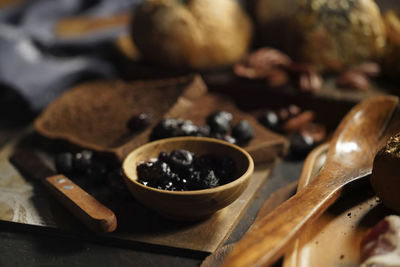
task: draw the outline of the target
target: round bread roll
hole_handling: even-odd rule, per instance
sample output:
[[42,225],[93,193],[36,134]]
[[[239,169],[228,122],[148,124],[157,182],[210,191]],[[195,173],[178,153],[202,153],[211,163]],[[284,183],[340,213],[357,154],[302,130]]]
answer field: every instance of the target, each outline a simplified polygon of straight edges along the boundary
[[385,30],[379,9],[373,0],[297,0],[298,6],[298,10],[292,24],[292,29],[288,44],[290,48],[290,52],[295,59],[313,64],[318,69],[324,71],[332,71],[336,72],[341,71],[350,66],[364,61],[377,59],[382,55],[385,44]]
[[132,25],[132,35],[135,43],[144,59],[154,64],[169,67],[202,69],[218,67],[233,64],[246,54],[251,40],[252,32],[252,25],[250,20],[236,0],[190,0],[186,1],[170,0],[148,0],[139,7],[135,13]]
[[387,43],[384,56],[382,62],[383,69],[385,74],[398,81],[400,81],[400,8],[395,10],[390,10],[385,13],[384,20],[386,29],[387,37]]
[[381,199],[384,205],[398,212],[400,212],[400,140],[400,134],[397,134],[389,140],[387,144],[376,155],[374,160],[372,172],[370,180],[372,187],[377,196]]

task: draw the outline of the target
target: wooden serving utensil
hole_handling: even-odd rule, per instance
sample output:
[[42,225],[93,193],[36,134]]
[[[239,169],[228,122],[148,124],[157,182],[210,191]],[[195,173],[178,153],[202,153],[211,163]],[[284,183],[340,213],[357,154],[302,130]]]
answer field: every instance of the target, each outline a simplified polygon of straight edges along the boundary
[[333,135],[328,152],[325,164],[318,176],[306,187],[276,209],[267,216],[263,218],[261,223],[251,229],[235,247],[231,254],[227,258],[223,266],[268,266],[275,262],[282,255],[289,244],[306,225],[314,220],[338,199],[344,186],[353,181],[371,173],[373,161],[375,154],[386,142],[391,136],[400,131],[400,114],[398,105],[399,99],[394,96],[378,96],[366,100],[354,107],[344,118]]

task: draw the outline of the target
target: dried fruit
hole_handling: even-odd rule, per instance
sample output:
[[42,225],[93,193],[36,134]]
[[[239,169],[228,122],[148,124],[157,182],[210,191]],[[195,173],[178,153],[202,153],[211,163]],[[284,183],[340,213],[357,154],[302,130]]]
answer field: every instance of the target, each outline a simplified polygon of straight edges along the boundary
[[283,131],[288,132],[297,132],[303,128],[306,125],[313,121],[315,117],[315,113],[312,111],[305,111],[301,113],[296,115],[292,116],[283,123],[281,127]]
[[320,90],[322,86],[323,82],[322,76],[316,71],[312,65],[303,63],[294,63],[287,69],[296,77],[297,77],[298,82],[297,84],[300,90],[304,92],[309,92],[314,93]]
[[339,76],[338,76],[336,80],[336,84],[339,88],[348,89],[354,89],[362,91],[365,91],[370,89],[370,84],[369,80],[367,76],[361,72],[352,70],[348,70],[343,73]]
[[267,76],[267,82],[268,86],[273,88],[276,87],[281,87],[285,85],[289,82],[289,75],[284,70],[275,68],[270,71]]
[[250,54],[241,61],[234,66],[234,73],[238,76],[251,79],[258,79],[267,78],[271,71],[277,68],[282,67],[286,67],[290,65],[292,61],[288,56],[278,50],[271,48],[262,48]]
[[324,141],[326,137],[326,128],[324,125],[315,123],[309,123],[301,129],[300,132],[303,136],[311,136],[313,139],[315,143],[320,143]]

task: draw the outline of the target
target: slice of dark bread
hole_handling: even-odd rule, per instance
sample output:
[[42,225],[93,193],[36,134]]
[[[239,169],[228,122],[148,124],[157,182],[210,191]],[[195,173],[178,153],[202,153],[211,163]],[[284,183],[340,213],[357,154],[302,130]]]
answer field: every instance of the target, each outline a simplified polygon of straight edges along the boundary
[[[36,131],[43,136],[52,139],[59,139],[67,141],[75,145],[101,152],[117,153],[118,148],[134,141],[133,147],[148,142],[148,130],[140,133],[132,133],[127,126],[127,122],[133,115],[143,112],[152,113],[154,124],[170,109],[180,102],[191,101],[206,93],[207,89],[201,78],[197,75],[179,78],[148,81],[126,82],[116,80],[98,81],[86,83],[77,86],[68,91],[49,105],[35,121],[34,126]],[[118,155],[120,159],[124,156]]]

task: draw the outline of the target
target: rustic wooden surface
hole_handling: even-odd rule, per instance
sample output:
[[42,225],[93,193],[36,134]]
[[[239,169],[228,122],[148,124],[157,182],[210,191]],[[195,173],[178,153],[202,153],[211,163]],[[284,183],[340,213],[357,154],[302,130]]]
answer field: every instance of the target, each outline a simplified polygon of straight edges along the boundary
[[[254,174],[248,187],[236,201],[207,220],[195,223],[180,223],[167,220],[146,208],[132,199],[123,202],[113,201],[111,197],[102,198],[103,191],[94,196],[115,212],[118,222],[118,229],[113,233],[103,235],[104,238],[116,241],[120,240],[145,243],[206,252],[212,252],[224,242],[238,222],[258,190],[267,178],[273,165],[268,164],[257,166]],[[81,225],[46,192],[40,183],[23,178],[8,159],[13,151],[15,143],[10,143],[4,147],[0,153],[0,169],[2,174],[0,178],[0,216],[1,220],[58,229],[63,232],[87,234],[87,230]]]
[[[293,195],[297,186],[297,182],[293,182],[280,189],[273,193],[263,205],[260,209],[254,222],[250,228],[256,226],[262,222],[262,218],[268,214],[282,203]],[[231,243],[223,246],[217,250],[209,256],[202,262],[201,267],[216,267],[220,266],[223,262],[225,258],[233,249],[235,244]]]
[[364,101],[352,109],[343,120],[335,132],[331,141],[324,167],[310,185],[299,192],[264,218],[262,227],[254,227],[238,244],[226,260],[223,266],[271,265],[282,255],[290,243],[304,227],[319,216],[338,199],[342,190],[345,185],[366,175],[371,172],[373,159],[376,153],[389,138],[400,130],[400,113],[398,109],[399,100],[397,97],[383,96]]
[[[14,223],[7,221],[0,221],[0,265],[5,267],[24,266],[44,266],[53,265],[69,267],[76,267],[96,265],[100,267],[117,266],[173,266],[180,267],[199,266],[208,253],[195,253],[189,250],[174,249],[163,246],[156,246],[140,243],[106,240],[101,237],[91,235],[75,234],[43,227]],[[242,237],[253,222],[256,215],[261,206],[273,192],[298,179],[303,162],[302,160],[285,160],[277,164],[270,176],[260,189],[225,244],[235,243]],[[58,214],[65,214],[62,209]]]

